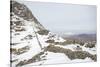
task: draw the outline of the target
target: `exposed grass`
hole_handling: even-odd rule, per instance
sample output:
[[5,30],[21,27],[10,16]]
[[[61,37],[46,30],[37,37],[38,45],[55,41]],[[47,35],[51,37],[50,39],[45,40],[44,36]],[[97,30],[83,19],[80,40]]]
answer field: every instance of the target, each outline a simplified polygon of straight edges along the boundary
[[54,42],[53,38],[52,40],[47,40],[46,43],[54,43]]
[[71,60],[76,59],[85,59],[87,57],[91,58],[92,60],[96,61],[97,59],[96,55],[93,55],[85,51],[73,51],[69,49],[65,49],[57,46],[51,45],[47,47],[46,50],[47,51],[53,52],[56,53],[63,53],[68,56]]
[[10,50],[12,54],[20,55],[21,54],[26,52],[31,48],[29,46],[25,46],[25,47],[17,49],[15,48],[11,48]]
[[90,48],[91,48],[95,47],[95,43],[88,43],[84,46]]
[[82,46],[86,43],[78,41],[72,40],[67,40],[63,42],[52,42],[56,45],[65,45],[74,44],[78,44]]
[[30,59],[28,60],[21,61],[15,66],[17,67],[21,66],[32,63],[37,62],[42,60],[41,55],[45,54],[43,53],[45,52],[41,52],[37,54]]
[[91,48],[95,47],[96,43],[92,42],[86,42],[86,43],[82,41],[72,40],[67,40],[63,42],[56,42],[52,40],[48,40],[47,43],[52,43],[56,45],[64,45],[75,44],[79,44],[80,46],[84,46],[85,44],[85,47],[90,48]]
[[49,31],[47,30],[41,30],[37,32],[38,34],[43,35],[48,35]]

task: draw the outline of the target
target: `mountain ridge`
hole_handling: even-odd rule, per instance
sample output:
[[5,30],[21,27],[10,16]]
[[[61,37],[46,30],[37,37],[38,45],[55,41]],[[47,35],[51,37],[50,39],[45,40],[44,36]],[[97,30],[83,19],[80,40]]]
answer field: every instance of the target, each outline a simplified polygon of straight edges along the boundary
[[[96,57],[95,48],[94,51],[92,51],[85,47],[78,44],[69,44],[68,46],[67,42],[65,46],[60,43],[65,43],[66,41],[66,40],[59,36],[55,34],[54,34],[42,26],[43,25],[39,23],[37,19],[33,16],[32,12],[23,4],[19,3],[16,1],[10,1],[11,3],[10,21],[11,37],[11,42],[10,46],[11,44],[10,50],[12,59],[11,57],[11,66],[14,67],[21,67],[31,65],[29,64],[35,65],[52,64],[56,62],[52,62],[52,61],[56,61],[57,64],[58,63],[60,63],[64,61],[65,63],[72,62],[73,62],[73,60],[77,59],[81,61],[81,62],[84,61],[96,61]],[[56,58],[59,58],[57,62],[56,60],[58,59]]]

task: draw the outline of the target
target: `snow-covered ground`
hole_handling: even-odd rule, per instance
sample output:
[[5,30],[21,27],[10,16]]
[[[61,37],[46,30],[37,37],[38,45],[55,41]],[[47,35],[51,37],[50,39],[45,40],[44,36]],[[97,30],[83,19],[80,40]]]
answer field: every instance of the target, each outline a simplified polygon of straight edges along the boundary
[[48,54],[45,58],[47,59],[42,61],[41,61],[29,64],[22,66],[23,67],[31,67],[35,65],[37,66],[38,65],[45,65],[56,64],[60,64],[73,63],[77,63],[81,62],[79,63],[84,62],[92,62],[94,61],[89,58],[88,57],[83,60],[82,59],[78,59],[70,60],[66,55],[62,53],[58,53],[48,52]]
[[[25,63],[24,62],[24,61],[26,62],[33,57],[41,52],[47,47],[53,43],[48,43],[45,41],[50,40],[54,40],[54,42],[64,42],[65,40],[61,37],[58,36],[58,35],[51,33],[53,32],[48,32],[48,34],[46,35],[41,35],[37,32],[40,30],[47,30],[40,24],[36,22],[38,21],[32,20],[30,21],[23,19],[24,18],[17,15],[13,12],[10,12],[14,15],[10,17],[13,19],[11,19],[12,23],[15,23],[10,26],[14,27],[11,29],[11,41],[12,39],[11,44],[14,44],[12,45],[11,45],[11,49],[15,50],[15,52],[21,52],[22,48],[28,46],[29,48],[30,49],[25,52],[20,54],[11,53],[12,57],[12,59],[11,60],[15,62],[12,62],[12,67],[16,67],[17,64],[21,62]],[[56,53],[48,51],[46,52],[45,51],[43,55],[45,56],[43,58],[41,54],[40,57],[41,59],[45,59],[46,60],[35,61],[37,62],[32,62],[28,64],[24,64],[21,66],[19,67],[29,67],[35,65],[43,65],[54,64],[69,63],[84,62],[91,62],[95,60],[90,59],[92,58],[87,57],[84,59],[79,59],[77,58],[72,60],[69,58],[68,57],[68,56],[63,53]],[[58,45],[52,44],[56,47],[60,47],[66,49],[70,49],[72,51],[78,51],[77,49],[77,45],[78,46],[82,49],[78,50],[80,51],[85,51],[93,55],[97,54],[96,53],[96,47],[92,48],[88,48],[84,46],[80,46],[79,44],[68,44],[64,46],[59,44]],[[19,20],[22,24],[23,22],[23,25],[16,25],[16,23],[18,24]],[[40,43],[44,49],[41,50],[41,48],[39,44],[40,41]],[[26,30],[22,31],[17,31],[20,30],[22,28]],[[44,55],[44,54],[47,53],[47,55]],[[27,49],[22,49],[25,50]],[[24,7],[25,9],[25,6]]]

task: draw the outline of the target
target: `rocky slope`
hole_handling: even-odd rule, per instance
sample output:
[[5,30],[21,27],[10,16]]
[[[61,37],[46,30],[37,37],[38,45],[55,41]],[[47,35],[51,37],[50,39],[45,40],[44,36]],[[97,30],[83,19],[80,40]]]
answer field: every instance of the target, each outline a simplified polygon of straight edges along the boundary
[[48,30],[43,27],[40,23],[34,16],[27,6],[26,6],[23,4],[19,3],[16,1],[10,1],[11,8],[10,15],[11,16],[10,18],[11,20],[10,22],[11,26],[10,24],[11,31],[10,29],[11,35],[11,49],[10,47],[11,55],[11,66],[14,67],[24,67],[28,65],[28,67],[31,65],[38,65],[49,64],[64,63],[79,62],[92,61],[96,61],[96,49],[95,47],[91,48],[87,48],[78,44],[61,45],[61,43],[65,42],[65,40],[64,39],[60,37],[55,34],[53,34]]

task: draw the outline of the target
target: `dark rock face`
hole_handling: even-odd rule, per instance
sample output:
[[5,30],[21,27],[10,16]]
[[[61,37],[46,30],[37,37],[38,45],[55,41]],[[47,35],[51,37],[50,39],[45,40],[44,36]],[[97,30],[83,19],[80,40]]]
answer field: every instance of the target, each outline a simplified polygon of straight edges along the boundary
[[[48,31],[49,30],[46,30],[34,16],[27,6],[23,4],[19,3],[15,1],[11,1],[10,4],[10,9],[11,7],[10,14],[11,18],[13,16],[13,13],[18,16],[24,19],[24,20],[31,21],[29,22],[33,21],[34,21],[34,22],[36,26],[35,27],[40,31],[45,33],[44,34],[42,33],[43,36],[46,32],[47,35]],[[18,18],[17,20],[19,20]],[[20,22],[22,22],[21,20]],[[19,24],[18,22],[17,24]],[[11,20],[12,20],[13,19],[11,19]],[[44,31],[44,30],[45,30],[46,31]],[[41,35],[41,34],[40,33],[40,35]]]
[[20,17],[21,17],[26,20],[32,20],[36,22],[34,23],[40,24],[37,19],[33,16],[32,12],[28,9],[26,5],[19,3],[15,1],[11,1],[10,4],[10,5],[11,10],[9,11],[14,13],[14,14],[19,16]]
[[23,4],[21,4],[15,1],[11,1],[11,6],[10,4],[11,8],[11,12],[15,12],[13,13],[19,16],[20,17],[24,17],[22,18],[26,20],[33,19],[33,16],[31,11]]

